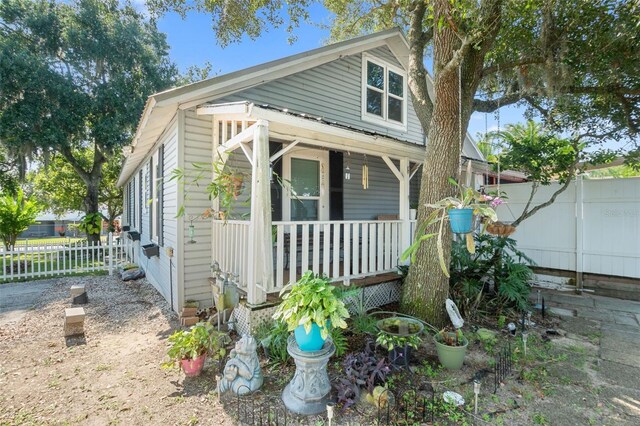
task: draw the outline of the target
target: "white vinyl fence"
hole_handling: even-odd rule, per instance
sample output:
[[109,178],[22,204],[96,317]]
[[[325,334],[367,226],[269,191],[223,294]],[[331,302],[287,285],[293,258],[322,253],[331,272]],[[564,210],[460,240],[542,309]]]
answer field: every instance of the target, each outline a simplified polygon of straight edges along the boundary
[[7,250],[2,244],[0,251],[2,270],[0,281],[10,281],[34,278],[100,271],[108,271],[110,276],[118,265],[126,263],[132,258],[133,242],[126,238],[116,238],[110,233],[105,241],[101,241],[100,245],[90,246],[86,240],[75,242],[62,239],[58,241],[38,244],[37,240],[23,242]]
[[[585,179],[580,177],[567,188],[554,203],[523,222],[512,236],[517,242],[517,246],[534,260],[539,267],[632,278],[640,278],[640,178],[612,179]],[[500,220],[508,222],[519,216],[528,199],[531,187],[529,183],[502,185],[500,189],[508,194],[507,204],[499,207],[497,211]],[[551,194],[559,188],[559,183],[540,187],[531,205],[536,205],[548,199]]]

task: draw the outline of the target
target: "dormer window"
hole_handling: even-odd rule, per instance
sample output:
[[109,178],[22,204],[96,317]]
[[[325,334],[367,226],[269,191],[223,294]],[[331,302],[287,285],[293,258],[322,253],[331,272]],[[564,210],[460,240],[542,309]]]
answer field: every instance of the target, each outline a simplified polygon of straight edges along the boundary
[[364,54],[363,57],[362,120],[406,131],[407,113],[407,99],[406,74],[403,70],[381,60]]

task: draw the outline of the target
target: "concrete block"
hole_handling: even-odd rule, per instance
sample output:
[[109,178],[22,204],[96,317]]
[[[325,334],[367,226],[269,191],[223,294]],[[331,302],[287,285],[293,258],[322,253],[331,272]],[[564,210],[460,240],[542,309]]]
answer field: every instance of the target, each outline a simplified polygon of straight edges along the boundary
[[85,314],[85,310],[81,306],[77,308],[65,308],[65,324],[82,323],[84,322]]
[[74,285],[70,287],[71,296],[72,298],[80,295],[86,292],[84,284],[77,284],[79,285]]
[[65,314],[64,333],[65,337],[77,335],[84,334],[84,323],[85,313],[84,308],[65,308]]

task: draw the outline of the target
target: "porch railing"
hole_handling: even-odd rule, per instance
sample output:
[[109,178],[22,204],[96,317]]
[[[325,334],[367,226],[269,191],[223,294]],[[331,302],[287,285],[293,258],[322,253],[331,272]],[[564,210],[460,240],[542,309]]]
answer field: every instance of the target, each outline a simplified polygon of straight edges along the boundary
[[221,270],[226,272],[230,272],[237,275],[241,287],[247,287],[248,270],[250,266],[248,262],[249,238],[249,233],[250,221],[234,220],[225,221],[213,221],[212,259],[218,263]]
[[325,274],[335,281],[361,277],[396,270],[400,254],[400,229],[402,221],[398,220],[372,221],[323,221],[275,222],[274,264],[275,274],[274,287],[266,291],[271,292],[278,291],[289,282],[295,281],[304,271],[311,270],[317,274]]

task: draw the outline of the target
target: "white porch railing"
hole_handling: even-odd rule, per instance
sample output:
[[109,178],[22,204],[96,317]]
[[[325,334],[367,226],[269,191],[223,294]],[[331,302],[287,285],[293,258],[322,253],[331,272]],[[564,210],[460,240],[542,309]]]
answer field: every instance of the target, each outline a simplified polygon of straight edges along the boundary
[[221,221],[213,221],[212,238],[212,259],[218,263],[221,270],[225,272],[229,272],[237,275],[241,287],[246,287],[247,283],[249,266],[249,233],[250,221],[233,220]]
[[12,281],[33,278],[54,276],[88,272],[107,271],[111,274],[117,265],[131,261],[133,253],[133,242],[125,237],[115,239],[111,234],[97,246],[91,246],[85,241],[70,242],[62,239],[58,242],[49,242],[45,244],[40,244],[36,241],[25,241],[7,250],[4,246],[0,246],[0,253],[2,268],[0,276],[0,281]]
[[273,288],[267,289],[269,293],[278,291],[289,282],[295,281],[301,273],[310,270],[317,274],[325,274],[335,281],[372,275],[396,270],[400,254],[400,231],[402,220],[373,221],[324,221],[274,222],[276,229],[276,238],[274,246],[275,279]]

